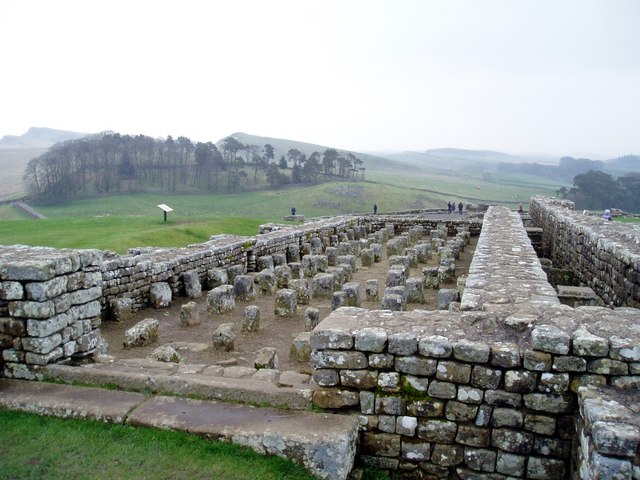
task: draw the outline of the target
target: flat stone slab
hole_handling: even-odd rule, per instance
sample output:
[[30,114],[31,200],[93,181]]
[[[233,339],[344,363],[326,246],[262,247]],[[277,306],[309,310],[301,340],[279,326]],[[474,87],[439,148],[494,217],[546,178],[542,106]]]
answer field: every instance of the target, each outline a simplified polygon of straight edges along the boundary
[[149,400],[132,412],[127,421],[130,425],[180,430],[210,438],[219,439],[246,446],[264,455],[276,455],[291,459],[303,465],[313,473],[324,479],[346,479],[353,465],[358,427],[357,419],[349,416],[287,411],[270,408],[259,408],[174,397],[159,396]]
[[90,419],[113,423],[123,423],[129,412],[145,400],[145,396],[137,393],[107,390],[95,388],[64,385],[9,379],[0,379],[0,407],[5,409],[66,418]]

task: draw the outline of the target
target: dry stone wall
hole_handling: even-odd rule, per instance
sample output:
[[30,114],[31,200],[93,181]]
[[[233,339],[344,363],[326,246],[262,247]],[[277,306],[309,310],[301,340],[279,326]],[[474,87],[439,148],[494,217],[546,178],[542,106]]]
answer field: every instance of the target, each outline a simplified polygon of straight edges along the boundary
[[95,250],[61,250],[20,246],[0,247],[0,348],[5,376],[18,378],[37,379],[39,367],[51,363],[63,363],[88,357],[100,348],[101,298],[104,291],[101,270],[103,252]]
[[543,229],[543,250],[555,266],[572,270],[579,284],[592,288],[609,306],[627,306],[636,308],[640,307],[640,225],[604,220],[598,215],[585,215],[575,211],[573,202],[542,197],[533,197],[530,206],[530,214],[535,225]]
[[[314,393],[315,405],[358,416],[361,427],[361,457],[364,462],[397,472],[406,478],[481,479],[503,480],[516,478],[564,479],[585,471],[590,475],[576,478],[633,478],[625,475],[639,468],[637,455],[640,433],[635,435],[637,419],[622,421],[622,429],[631,432],[621,447],[608,445],[611,433],[601,423],[612,415],[602,408],[612,404],[602,391],[594,395],[602,400],[600,406],[578,401],[578,391],[586,399],[591,388],[604,387],[636,394],[640,383],[640,333],[636,326],[639,310],[628,308],[581,307],[576,309],[560,304],[545,278],[517,214],[495,206],[487,212],[461,303],[463,311],[407,312],[371,311],[354,308],[339,308],[319,324],[310,336],[315,381],[319,386]],[[598,410],[586,427],[580,427],[580,446],[571,446],[577,436],[578,409]],[[590,427],[599,420],[599,430]]]

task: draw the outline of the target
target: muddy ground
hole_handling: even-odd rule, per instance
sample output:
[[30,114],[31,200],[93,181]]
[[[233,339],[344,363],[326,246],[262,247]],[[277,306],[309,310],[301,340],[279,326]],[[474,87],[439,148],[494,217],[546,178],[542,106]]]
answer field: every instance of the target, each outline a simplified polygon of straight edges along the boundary
[[[297,315],[291,319],[274,316],[274,296],[259,296],[253,301],[236,301],[235,309],[230,313],[219,315],[207,313],[206,290],[197,301],[201,324],[187,327],[180,326],[180,308],[191,299],[184,297],[175,298],[171,306],[164,309],[147,309],[137,312],[129,321],[117,323],[109,321],[102,324],[102,334],[109,344],[109,354],[119,358],[144,358],[160,345],[171,344],[185,357],[184,363],[209,365],[218,364],[236,364],[242,366],[253,366],[256,351],[264,347],[275,347],[278,352],[281,370],[293,370],[308,374],[311,370],[310,364],[297,362],[289,359],[289,351],[295,337],[304,330],[305,309],[310,306],[320,309],[320,320],[331,312],[331,301],[312,299],[310,305],[299,305]],[[362,308],[379,309],[389,266],[385,251],[382,261],[369,268],[360,267],[350,281],[361,282]],[[160,323],[157,343],[149,346],[129,349],[123,349],[124,331],[145,318],[156,318]],[[225,352],[213,350],[212,334],[221,323],[236,323],[238,333],[233,352]],[[244,310],[247,305],[257,305],[261,311],[260,328],[258,332],[240,333]],[[467,275],[478,238],[474,237],[456,262],[456,276]],[[378,278],[380,294],[379,301],[366,302],[364,291],[366,279]],[[408,304],[407,309],[437,310],[437,290],[425,290],[426,304]],[[411,269],[410,276],[421,276],[424,265]],[[434,254],[428,265],[435,266],[439,261]],[[452,283],[440,285],[444,288],[455,288],[455,278]]]

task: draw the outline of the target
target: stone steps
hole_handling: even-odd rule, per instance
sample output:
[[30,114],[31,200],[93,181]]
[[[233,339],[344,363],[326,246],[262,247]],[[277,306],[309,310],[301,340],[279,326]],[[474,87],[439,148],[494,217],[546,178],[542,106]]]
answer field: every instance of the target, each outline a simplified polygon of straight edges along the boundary
[[[97,388],[6,379],[0,379],[0,408],[68,418],[92,419],[112,423],[124,423],[132,425],[177,430],[247,446],[264,455],[276,455],[293,460],[323,479],[346,479],[353,466],[358,433],[358,423],[355,417],[269,408],[260,408],[244,405],[166,396],[148,396],[138,393]],[[105,373],[109,370],[91,369],[82,369]]]
[[51,365],[44,368],[43,372],[46,379],[67,383],[83,384],[104,387],[115,387],[120,390],[191,397],[201,399],[216,400],[254,405],[265,405],[292,410],[307,410],[311,408],[314,385],[310,383],[310,376],[291,371],[284,371],[234,366],[181,365],[142,359],[123,359],[110,363],[79,366]]

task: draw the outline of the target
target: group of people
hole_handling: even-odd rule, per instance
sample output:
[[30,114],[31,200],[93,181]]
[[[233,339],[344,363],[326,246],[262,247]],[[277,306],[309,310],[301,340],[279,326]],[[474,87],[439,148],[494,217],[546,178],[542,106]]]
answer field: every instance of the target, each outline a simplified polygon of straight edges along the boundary
[[[455,202],[448,202],[448,214],[455,213],[456,209],[456,205]],[[457,206],[458,211],[460,216],[463,214],[463,206],[462,202],[459,202]]]

